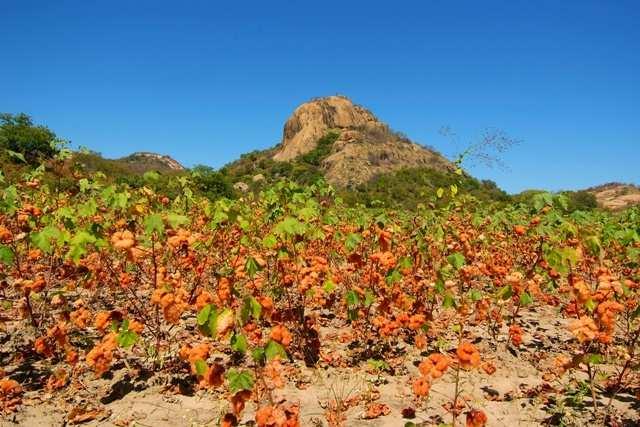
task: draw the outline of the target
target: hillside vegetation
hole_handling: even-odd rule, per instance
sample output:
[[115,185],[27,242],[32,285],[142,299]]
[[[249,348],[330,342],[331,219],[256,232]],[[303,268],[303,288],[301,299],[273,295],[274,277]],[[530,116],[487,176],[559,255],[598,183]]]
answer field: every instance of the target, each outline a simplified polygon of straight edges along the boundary
[[[256,193],[269,186],[283,180],[291,181],[301,185],[310,185],[326,178],[326,159],[331,156],[341,133],[337,130],[329,130],[305,153],[289,161],[274,160],[278,148],[248,153],[218,171],[206,166],[196,166],[189,171],[170,157],[149,153],[136,153],[120,159],[106,159],[98,153],[87,150],[70,152],[52,130],[43,126],[34,124],[28,116],[4,114],[0,127],[0,157],[3,174],[10,179],[16,179],[42,162],[43,171],[42,180],[54,189],[78,191],[78,174],[101,173],[108,182],[128,185],[133,188],[141,188],[151,180],[170,197],[176,197],[182,189],[170,177],[179,177],[190,182],[194,191],[213,200],[223,197],[238,198],[248,191]],[[420,205],[434,206],[448,201],[448,196],[435,197],[437,189],[455,187],[460,194],[469,194],[482,201],[500,203],[530,203],[533,196],[544,191],[528,191],[511,197],[490,181],[480,181],[466,174],[455,174],[453,165],[443,169],[428,167],[406,167],[379,174],[367,181],[347,187],[337,185],[336,192],[349,206],[386,207],[415,210]],[[569,211],[593,209],[598,206],[593,190],[562,193],[567,197]],[[618,194],[636,194],[632,191],[624,192]]]

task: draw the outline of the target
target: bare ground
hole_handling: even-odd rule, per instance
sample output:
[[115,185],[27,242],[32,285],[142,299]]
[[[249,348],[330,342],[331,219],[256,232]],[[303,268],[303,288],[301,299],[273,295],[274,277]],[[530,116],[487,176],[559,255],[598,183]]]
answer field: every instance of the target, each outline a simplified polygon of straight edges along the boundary
[[[328,409],[343,416],[345,426],[400,426],[409,421],[426,426],[451,423],[451,414],[445,409],[454,394],[455,372],[452,368],[433,384],[429,398],[419,402],[411,393],[411,382],[418,374],[417,364],[427,355],[438,350],[446,352],[455,350],[454,333],[448,330],[436,332],[427,349],[421,352],[411,345],[397,342],[387,359],[390,367],[383,372],[373,372],[366,360],[351,368],[348,361],[349,349],[339,338],[349,330],[326,321],[321,331],[323,345],[322,360],[317,367],[309,368],[300,363],[286,364],[287,386],[276,393],[273,400],[285,399],[300,405],[301,426],[326,426]],[[507,349],[504,337],[496,346],[485,330],[470,330],[485,361],[493,362],[497,369],[491,376],[480,369],[461,372],[461,385],[465,406],[459,419],[464,424],[464,412],[471,408],[482,409],[488,415],[488,426],[529,426],[558,423],[561,418],[566,425],[597,424],[593,416],[590,395],[578,392],[580,379],[566,375],[560,378],[544,375],[552,366],[555,355],[572,353],[571,335],[566,331],[566,322],[549,306],[525,315],[521,322],[525,330],[524,345],[517,349]],[[52,394],[39,390],[26,391],[19,411],[0,420],[0,426],[61,426],[75,423],[90,426],[216,426],[229,407],[226,398],[217,392],[183,389],[181,394],[178,380],[163,374],[130,378],[124,365],[115,365],[111,377],[95,380],[88,374],[77,389],[68,388]],[[640,425],[640,404],[637,397],[622,393],[612,401],[612,412],[618,425]],[[366,408],[375,402],[388,405],[389,414],[373,419],[364,419]],[[248,404],[240,425],[253,425],[254,405]],[[610,398],[600,393],[598,397],[601,413]],[[39,370],[37,363],[29,368],[35,373]]]

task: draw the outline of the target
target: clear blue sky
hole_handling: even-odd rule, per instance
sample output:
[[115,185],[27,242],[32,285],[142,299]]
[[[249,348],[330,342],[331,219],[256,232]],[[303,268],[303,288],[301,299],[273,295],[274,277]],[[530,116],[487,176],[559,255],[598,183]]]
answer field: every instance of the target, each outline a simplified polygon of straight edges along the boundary
[[640,183],[640,1],[625,1],[506,1],[251,1],[181,1],[139,0],[79,1],[3,1],[0,11],[0,112],[26,112],[76,145],[87,146],[110,158],[144,150],[169,154],[189,166],[199,163],[219,167],[245,152],[275,145],[281,137],[283,123],[296,106],[312,97],[340,93],[371,109],[379,117],[418,142],[431,145],[451,156],[459,149],[437,133],[442,126],[451,126],[463,141],[473,141],[485,127],[497,127],[524,141],[503,158],[510,170],[470,169],[479,177],[493,179],[511,193],[527,188],[568,189],[581,188],[613,180]]

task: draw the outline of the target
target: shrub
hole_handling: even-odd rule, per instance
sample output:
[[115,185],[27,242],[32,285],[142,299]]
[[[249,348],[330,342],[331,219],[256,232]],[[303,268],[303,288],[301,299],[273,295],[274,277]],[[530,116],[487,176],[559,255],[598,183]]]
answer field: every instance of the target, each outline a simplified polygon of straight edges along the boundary
[[220,172],[216,171],[210,167],[201,165],[199,165],[194,167],[192,176],[194,181],[195,189],[203,195],[211,200],[215,200],[224,197],[230,198],[233,197],[233,191],[232,186],[226,176]]
[[15,115],[5,113],[0,115],[0,147],[21,154],[24,158],[26,162],[33,164],[38,163],[39,161],[52,158],[58,151],[55,147],[56,134],[44,126],[38,125],[34,125],[31,119],[28,115],[22,113]]

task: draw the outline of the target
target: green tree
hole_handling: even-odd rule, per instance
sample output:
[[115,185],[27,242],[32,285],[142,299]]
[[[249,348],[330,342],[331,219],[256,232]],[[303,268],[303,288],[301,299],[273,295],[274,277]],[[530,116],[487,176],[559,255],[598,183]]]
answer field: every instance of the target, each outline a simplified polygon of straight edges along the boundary
[[211,200],[214,200],[222,197],[233,198],[233,189],[227,177],[223,174],[207,166],[197,165],[192,170],[192,175],[196,190]]
[[568,198],[569,210],[571,212],[578,210],[583,210],[583,211],[595,209],[598,205],[596,197],[591,193],[587,191],[582,190],[578,191],[574,191],[565,193]]
[[23,113],[14,115],[12,114],[4,113],[0,115],[0,148],[22,154],[28,163],[36,163],[44,159],[48,159],[54,156],[57,152],[54,142],[57,138],[54,132],[42,125],[34,125],[30,117]]

